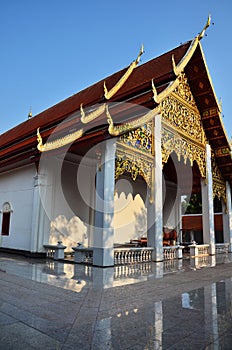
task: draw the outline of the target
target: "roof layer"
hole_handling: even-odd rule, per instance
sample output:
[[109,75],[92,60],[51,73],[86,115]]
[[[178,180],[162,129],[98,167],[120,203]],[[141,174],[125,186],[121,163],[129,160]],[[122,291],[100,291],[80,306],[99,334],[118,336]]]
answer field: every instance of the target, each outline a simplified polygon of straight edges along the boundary
[[[196,40],[187,42],[172,50],[135,68],[129,78],[114,96],[110,100],[110,102],[117,102],[121,101],[132,102],[150,108],[154,108],[155,104],[153,98],[151,81],[153,80],[155,87],[159,93],[166,88],[168,84],[176,79],[175,70],[173,66],[172,58],[174,57],[176,66],[182,62],[188,53],[194,43],[194,50],[189,58],[186,62],[184,69],[193,94],[202,117],[203,125],[208,139],[216,154],[218,164],[226,180],[229,180],[232,184],[232,165],[229,142],[221,120],[219,107],[200,43]],[[109,91],[114,86],[126,72],[128,67],[123,69],[70,97],[62,101],[48,109],[18,125],[0,136],[0,171],[3,171],[8,166],[14,166],[17,161],[23,161],[33,162],[38,159],[40,155],[37,149],[37,129],[39,127],[44,140],[46,140],[56,126],[68,117],[73,116],[64,127],[67,133],[74,128],[78,129],[84,127],[80,120],[80,108],[81,103],[85,109],[98,103],[106,102],[104,95],[104,81]],[[97,123],[93,121],[88,126],[89,131],[91,128],[91,133],[84,135],[76,144],[82,147],[71,146],[77,153],[79,148],[83,153],[88,146],[110,136],[107,131],[107,124],[105,116],[101,126]]]

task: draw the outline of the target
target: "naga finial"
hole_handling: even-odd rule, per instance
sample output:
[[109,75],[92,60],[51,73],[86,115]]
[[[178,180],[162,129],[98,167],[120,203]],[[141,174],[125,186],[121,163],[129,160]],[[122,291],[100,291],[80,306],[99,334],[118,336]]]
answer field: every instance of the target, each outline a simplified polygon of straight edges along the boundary
[[222,98],[220,97],[219,103],[220,113],[222,110],[222,105],[223,101],[222,103]]
[[200,34],[198,35],[198,39],[201,40],[204,36],[207,28],[210,26],[211,22],[211,16],[209,13],[208,17],[207,22]]
[[114,86],[108,91],[105,80],[104,83],[104,96],[107,100],[114,96],[125,83],[132,73],[138,64],[140,60],[141,55],[144,53],[144,48],[143,43],[140,49],[140,50],[140,51],[136,59],[132,62],[127,70],[124,74]]
[[38,144],[37,145],[37,149],[42,152],[43,146],[43,142],[40,132],[39,133],[40,128],[37,128],[37,140]]
[[105,104],[100,105],[100,106],[93,111],[86,115],[84,109],[83,110],[83,105],[81,102],[80,108],[81,118],[81,122],[84,124],[88,123],[92,121],[98,117],[103,113],[104,113],[105,109]]
[[153,99],[157,104],[158,102],[157,96],[158,96],[156,88],[154,84],[154,80],[152,78],[151,84],[152,82],[152,89],[153,95]]
[[179,74],[175,61],[174,53],[172,56],[172,65],[173,71],[176,76],[178,76],[178,72]]
[[109,125],[109,128],[111,128],[115,125],[114,124],[113,120],[109,112],[108,104],[106,104],[106,113],[107,121]]
[[142,55],[144,52],[144,45],[142,44],[138,55],[135,61],[136,62],[136,66],[140,61],[140,59]]

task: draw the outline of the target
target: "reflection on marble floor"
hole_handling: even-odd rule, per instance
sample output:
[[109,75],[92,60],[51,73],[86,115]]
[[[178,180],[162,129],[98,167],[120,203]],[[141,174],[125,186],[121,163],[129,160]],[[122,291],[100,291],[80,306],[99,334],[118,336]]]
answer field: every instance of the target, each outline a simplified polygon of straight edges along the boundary
[[142,263],[135,263],[131,265],[119,265],[103,269],[89,265],[85,265],[68,263],[51,260],[45,260],[27,259],[20,257],[0,256],[0,269],[10,273],[44,283],[52,284],[62,288],[69,289],[78,292],[84,287],[98,289],[102,289],[142,282],[154,278],[162,278],[165,274],[176,273],[190,269],[198,269],[215,266],[217,264],[232,262],[232,254],[220,254],[215,256],[205,256],[193,258],[174,260],[169,260],[157,263],[152,262]]
[[[81,305],[77,322],[71,325],[73,331],[70,340],[80,344],[86,344],[86,336],[90,344],[91,349],[139,349],[143,350],[204,349],[231,349],[232,339],[232,277],[223,279],[192,290],[187,289],[182,278],[178,283],[178,277],[185,271],[210,268],[218,264],[231,263],[231,254],[211,257],[200,257],[196,260],[186,259],[168,262],[127,265],[121,265],[105,269],[82,265],[59,262],[51,260],[35,260],[0,256],[0,270],[36,281],[53,285],[79,293],[85,289],[88,293],[80,293],[78,301]],[[151,288],[156,286],[156,292],[164,292],[164,287],[159,288],[159,283],[141,283],[142,289],[138,283],[152,279],[161,279],[165,276],[171,277],[171,281],[177,281],[176,287],[183,286],[180,292],[160,299]],[[127,288],[129,283],[137,284],[131,289]],[[125,288],[109,288],[114,286],[127,286]],[[60,322],[59,317],[52,322]],[[51,311],[55,312],[52,304]],[[36,308],[32,308],[32,312],[35,312]],[[67,339],[66,349],[69,345]],[[4,308],[6,313],[6,302]],[[60,323],[56,327],[61,327]],[[49,294],[49,303],[51,303]]]
[[122,310],[116,314],[102,319],[98,319],[93,338],[92,349],[100,349],[99,343],[103,349],[180,349],[231,349],[230,345],[232,337],[231,327],[232,317],[232,279],[230,278],[190,292],[181,294],[180,296],[152,303],[150,301],[137,308],[133,307]]

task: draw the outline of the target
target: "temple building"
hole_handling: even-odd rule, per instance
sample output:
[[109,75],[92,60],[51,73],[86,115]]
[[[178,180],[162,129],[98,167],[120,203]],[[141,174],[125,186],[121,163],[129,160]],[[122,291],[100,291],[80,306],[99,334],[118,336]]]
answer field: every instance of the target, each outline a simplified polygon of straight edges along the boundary
[[[231,200],[232,166],[231,147],[224,128],[221,116],[221,106],[217,99],[207,66],[201,42],[210,23],[210,18],[202,31],[193,39],[160,56],[140,65],[140,58],[144,51],[142,46],[137,57],[128,67],[119,71],[18,125],[0,136],[0,190],[1,226],[0,249],[24,252],[31,255],[44,254],[49,247],[62,244],[66,251],[81,254],[95,266],[112,266],[120,259],[128,260],[132,253],[136,251],[136,260],[143,254],[152,261],[163,261],[170,252],[185,244],[207,247],[207,254],[214,256],[217,252],[217,246],[226,247],[227,251],[232,252],[232,217]],[[192,214],[188,212],[188,204],[194,198],[199,198],[201,212]]]

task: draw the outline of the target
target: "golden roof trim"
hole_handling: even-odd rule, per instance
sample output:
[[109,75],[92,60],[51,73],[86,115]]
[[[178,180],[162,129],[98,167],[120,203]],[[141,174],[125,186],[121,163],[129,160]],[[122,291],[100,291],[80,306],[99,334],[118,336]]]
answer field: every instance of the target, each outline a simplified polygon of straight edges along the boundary
[[178,76],[175,80],[170,83],[169,84],[160,94],[158,94],[154,84],[153,78],[152,80],[152,84],[153,100],[158,104],[166,97],[172,92],[176,89],[175,88],[179,85],[179,78]]
[[178,64],[176,66],[174,55],[172,55],[172,61],[173,71],[176,76],[177,76],[183,71],[187,64],[190,60],[194,53],[198,44],[199,44],[201,39],[204,37],[206,30],[210,25],[211,21],[211,17],[209,14],[207,21],[206,25],[205,25],[200,34],[199,34],[193,39],[189,48],[184,56]]
[[42,137],[39,131],[40,128],[38,128],[37,131],[37,142],[38,140],[37,148],[41,153],[43,152],[50,151],[55,149],[60,148],[73,142],[80,138],[83,134],[83,129],[78,130],[75,132],[67,135],[61,138],[59,138],[53,141],[47,142],[44,145],[43,142]]
[[103,113],[104,113],[105,109],[105,103],[101,105],[96,109],[92,112],[90,112],[87,116],[85,113],[83,108],[83,104],[80,105],[81,121],[84,124],[86,124],[94,120],[98,117]]
[[106,106],[106,110],[107,120],[109,124],[108,131],[111,136],[118,136],[124,133],[137,128],[141,126],[142,124],[146,124],[147,123],[155,117],[155,115],[159,114],[161,110],[160,106],[155,107],[153,110],[151,110],[143,116],[138,118],[135,120],[129,123],[125,123],[120,125],[114,125],[114,123],[108,108],[108,106]]
[[124,74],[114,86],[108,91],[107,86],[106,88],[106,84],[104,81],[104,97],[108,100],[115,95],[120,88],[124,85],[126,81],[130,76],[140,61],[141,56],[144,52],[144,46],[142,45],[140,49],[140,51],[136,59],[132,62],[127,70]]

